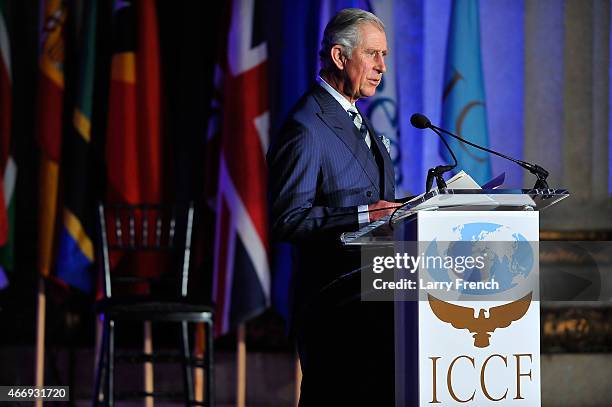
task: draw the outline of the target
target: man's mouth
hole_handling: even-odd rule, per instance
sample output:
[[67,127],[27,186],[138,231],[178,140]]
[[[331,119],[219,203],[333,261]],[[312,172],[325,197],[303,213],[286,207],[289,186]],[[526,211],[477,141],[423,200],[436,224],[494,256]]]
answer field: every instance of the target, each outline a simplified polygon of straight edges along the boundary
[[369,79],[369,82],[375,86],[376,86],[380,83],[380,79]]

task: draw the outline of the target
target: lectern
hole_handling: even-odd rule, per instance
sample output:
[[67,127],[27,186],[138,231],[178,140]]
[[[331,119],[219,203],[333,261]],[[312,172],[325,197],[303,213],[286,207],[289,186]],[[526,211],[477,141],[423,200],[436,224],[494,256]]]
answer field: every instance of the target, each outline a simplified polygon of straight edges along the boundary
[[356,232],[342,234],[341,239],[344,244],[363,247],[361,279],[362,301],[395,301],[395,373],[396,407],[429,406],[540,406],[540,312],[539,289],[539,212],[569,196],[566,190],[551,189],[541,190],[460,190],[445,189],[432,191],[398,209],[393,215],[371,224]]

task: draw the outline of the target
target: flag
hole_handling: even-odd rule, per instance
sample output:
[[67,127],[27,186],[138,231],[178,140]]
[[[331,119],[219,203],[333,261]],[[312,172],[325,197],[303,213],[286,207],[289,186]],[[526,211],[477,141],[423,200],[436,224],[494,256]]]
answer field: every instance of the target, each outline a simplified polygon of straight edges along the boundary
[[91,269],[94,259],[94,251],[92,239],[92,222],[94,205],[92,199],[92,175],[89,169],[92,161],[91,140],[91,123],[93,99],[95,57],[97,1],[87,3],[82,26],[83,36],[80,46],[79,75],[76,93],[76,105],[73,112],[72,125],[66,136],[63,163],[64,190],[63,199],[63,215],[58,240],[58,248],[56,268],[56,275],[63,282],[87,292],[91,291],[93,287]]
[[38,267],[40,274],[44,277],[49,277],[53,261],[54,239],[56,222],[59,170],[62,142],[62,111],[64,95],[64,61],[65,41],[64,36],[67,11],[65,3],[61,0],[49,0],[41,2],[42,14],[40,40],[37,116],[37,135],[41,153],[40,162],[39,223],[39,250]]
[[[133,204],[162,202],[162,161],[160,57],[156,5],[154,1],[115,0],[113,4],[112,27],[112,54],[105,154],[107,180],[106,197],[108,202]],[[114,273],[151,277],[160,275],[167,264],[167,257],[158,252],[145,252],[128,254],[115,252],[109,256]],[[145,294],[151,288],[144,284],[135,284],[125,289],[131,294]]]
[[[424,61],[428,60],[425,54],[424,40],[425,2],[418,0],[394,1],[393,18],[393,32],[389,32],[391,39],[389,43],[395,66],[395,71],[388,74],[395,76],[397,89],[396,89],[399,115],[398,120],[398,125],[401,154],[401,168],[400,177],[402,181],[402,188],[396,191],[405,191],[412,195],[416,195],[423,190],[427,168],[425,162],[425,138],[422,130],[414,128],[410,122],[410,117],[413,112],[425,112],[425,74],[433,70],[426,69]],[[437,152],[434,148],[435,162],[440,161]]]
[[17,168],[11,153],[12,105],[12,77],[11,52],[7,26],[5,18],[6,0],[0,0],[0,182],[2,186],[0,202],[0,222],[4,222],[4,225],[0,225],[0,244],[5,243],[0,250],[0,290],[8,285],[8,280],[5,272],[13,270],[14,226],[15,204],[14,193],[16,180]]
[[227,41],[227,57],[222,66],[224,71],[219,170],[217,192],[213,284],[213,296],[217,321],[214,334],[221,335],[232,327],[258,314],[268,307],[270,296],[270,284],[268,252],[267,198],[266,194],[267,176],[265,157],[268,145],[269,131],[268,69],[267,44],[263,37],[263,20],[256,18],[260,11],[255,7],[263,4],[254,0],[232,0]]
[[[480,40],[479,4],[478,0],[453,1],[448,34],[442,103],[442,127],[474,143],[487,147],[488,143],[487,116],[486,112],[484,83],[481,59]],[[465,170],[481,185],[491,178],[491,167],[488,153],[473,148],[449,137],[448,141],[451,148],[456,154],[459,164],[455,171]],[[438,149],[442,157],[451,162],[450,155],[441,141]]]
[[[273,10],[277,14],[271,17],[281,23],[274,26],[275,32],[271,37],[269,45],[279,50],[275,53],[281,57],[270,61],[271,68],[279,84],[271,89],[275,93],[271,95],[276,101],[271,110],[271,116],[273,120],[273,130],[270,134],[277,134],[278,130],[292,108],[302,95],[314,84],[317,77],[319,64],[318,50],[319,45],[317,33],[320,28],[320,10],[323,4],[307,0],[298,0],[290,2],[284,2],[283,6]],[[271,245],[270,257],[271,277],[271,304],[274,308],[286,321],[290,320],[292,306],[291,287],[294,268],[294,247],[290,243],[276,242]],[[295,24],[295,15],[300,15],[301,23]]]
[[[330,19],[341,9],[355,7],[371,11],[370,1],[361,0],[326,0],[318,2],[307,0],[297,0],[283,3],[283,7],[273,10],[280,14],[273,17],[282,23],[274,28],[278,30],[271,39],[272,46],[278,48],[277,54],[281,56],[277,61],[272,61],[274,77],[278,79],[279,86],[274,87],[276,102],[273,113],[275,134],[292,108],[302,95],[307,92],[316,81],[320,68],[319,50],[324,30]],[[271,257],[272,280],[271,301],[274,308],[286,321],[290,320],[292,305],[291,288],[296,257],[293,245],[288,243],[273,243],[271,250]],[[295,24],[295,15],[300,15],[301,24]]]
[[[396,79],[401,74],[396,68],[394,52],[390,52],[385,58],[385,64],[388,71],[382,76],[382,80],[377,88],[375,95],[363,100],[358,103],[360,108],[368,118],[378,137],[384,137],[389,140],[389,151],[394,167],[396,194],[399,197],[406,195],[403,189],[404,174],[402,166],[402,156],[400,146],[398,99],[397,92]],[[387,38],[388,48],[394,49],[392,42],[395,31],[394,26],[395,0],[372,0],[367,2],[368,9],[383,21]]]
[[106,143],[107,181],[107,196],[110,201],[130,203],[149,203],[160,202],[162,198],[162,158],[161,154],[162,142],[161,135],[159,42],[155,1],[144,1],[115,0],[113,4],[113,26],[111,75]]
[[[333,16],[343,9],[348,8],[357,8],[371,12],[373,11],[369,0],[321,0],[318,5],[319,26],[318,29],[318,39],[317,44],[320,45],[323,38],[325,28]],[[321,67],[320,60],[318,60],[317,73]]]

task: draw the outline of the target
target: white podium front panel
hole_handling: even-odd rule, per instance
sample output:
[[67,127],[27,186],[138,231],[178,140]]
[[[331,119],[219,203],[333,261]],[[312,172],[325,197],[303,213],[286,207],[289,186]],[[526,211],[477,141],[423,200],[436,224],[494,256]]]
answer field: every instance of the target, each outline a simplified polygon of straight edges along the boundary
[[[424,406],[540,406],[540,325],[538,279],[539,260],[537,246],[532,243],[539,241],[539,212],[467,211],[418,212],[418,227],[419,253],[425,256],[449,254],[456,242],[473,242],[475,263],[485,265],[478,279],[468,278],[455,269],[442,268],[434,269],[419,268],[420,285],[418,311],[418,343],[419,405]],[[475,288],[474,280],[496,282],[498,286]],[[495,242],[497,248],[485,254],[487,242]],[[442,282],[450,287],[445,295],[441,290]],[[517,253],[519,246],[523,252]]]

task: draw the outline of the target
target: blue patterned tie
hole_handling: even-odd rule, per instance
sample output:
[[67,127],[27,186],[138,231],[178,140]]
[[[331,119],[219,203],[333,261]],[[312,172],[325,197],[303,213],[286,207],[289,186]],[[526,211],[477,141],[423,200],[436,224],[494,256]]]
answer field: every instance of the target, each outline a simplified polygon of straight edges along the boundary
[[366,125],[364,123],[361,116],[357,111],[352,108],[348,108],[347,112],[353,121],[354,125],[358,128],[362,138],[366,143],[369,149],[371,147],[371,142]]

